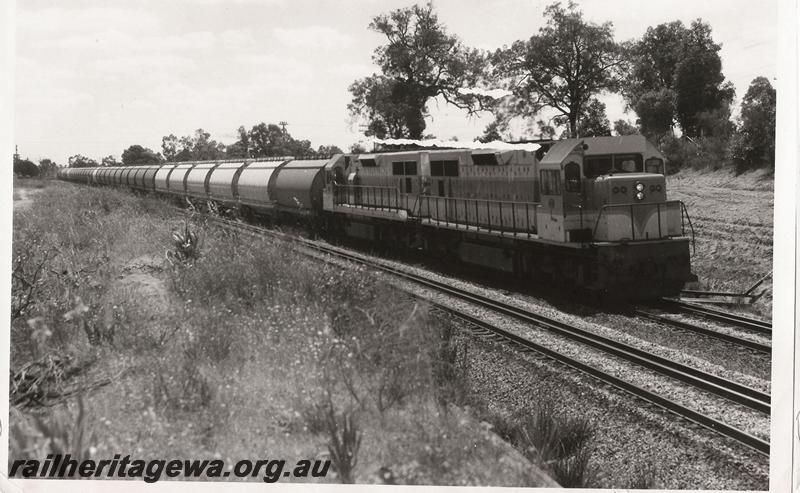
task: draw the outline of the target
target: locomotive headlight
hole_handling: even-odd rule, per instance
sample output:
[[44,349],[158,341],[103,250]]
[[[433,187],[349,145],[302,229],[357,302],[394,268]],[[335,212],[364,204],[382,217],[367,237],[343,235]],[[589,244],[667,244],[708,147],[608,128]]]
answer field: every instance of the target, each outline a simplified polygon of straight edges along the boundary
[[[640,183],[642,182],[637,182],[635,187],[638,192],[643,192],[645,188],[644,184]],[[638,198],[638,195],[637,196]]]
[[636,195],[637,200],[643,200],[645,196],[643,192],[639,191]]

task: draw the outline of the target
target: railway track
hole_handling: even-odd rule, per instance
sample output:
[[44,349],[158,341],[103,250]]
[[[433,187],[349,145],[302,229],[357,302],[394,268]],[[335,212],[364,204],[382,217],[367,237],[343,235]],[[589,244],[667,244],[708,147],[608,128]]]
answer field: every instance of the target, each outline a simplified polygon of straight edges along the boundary
[[696,333],[737,345],[738,346],[748,348],[760,353],[771,354],[771,345],[725,333],[683,321],[670,318],[666,316],[638,308],[634,308],[633,313],[642,318],[683,330]]
[[697,304],[668,298],[665,298],[660,301],[664,306],[673,308],[680,311],[733,326],[750,330],[761,334],[772,335],[772,325],[770,322],[727,312],[715,309]]
[[[248,231],[256,235],[268,235],[300,245],[313,251],[369,267],[474,305],[555,333],[563,337],[582,343],[643,367],[657,372],[733,402],[768,415],[770,411],[770,395],[757,390],[590,332],[475,293],[331,247],[301,238],[261,227],[209,216],[215,222],[229,228]],[[525,351],[535,351],[686,419],[694,423],[728,437],[763,454],[769,454],[769,442],[702,413],[563,354],[482,320],[457,308],[424,297],[412,290],[405,290],[411,295],[423,299],[438,309],[466,322],[484,332],[491,333]]]

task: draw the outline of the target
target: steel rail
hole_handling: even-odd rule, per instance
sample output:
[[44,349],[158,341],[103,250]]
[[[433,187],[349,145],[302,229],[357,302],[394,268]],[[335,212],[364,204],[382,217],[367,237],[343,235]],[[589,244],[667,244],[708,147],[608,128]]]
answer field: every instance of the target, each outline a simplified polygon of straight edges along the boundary
[[764,334],[772,335],[772,324],[768,321],[756,319],[714,309],[692,303],[666,298],[662,298],[661,303],[678,308],[678,309],[716,321],[721,322],[734,326],[752,330]]
[[756,451],[769,456],[770,450],[770,443],[766,441],[716,419],[706,415],[631,383],[524,338],[488,323],[473,316],[436,302],[428,301],[439,308],[475,326],[499,335],[509,341],[528,350],[535,351],[572,368],[580,372],[587,374],[612,386],[664,409],[705,428],[733,439]]
[[771,354],[771,345],[765,344],[724,333],[682,321],[672,319],[662,315],[649,312],[635,307],[634,312],[637,316],[680,329],[697,333],[754,350],[762,353]]

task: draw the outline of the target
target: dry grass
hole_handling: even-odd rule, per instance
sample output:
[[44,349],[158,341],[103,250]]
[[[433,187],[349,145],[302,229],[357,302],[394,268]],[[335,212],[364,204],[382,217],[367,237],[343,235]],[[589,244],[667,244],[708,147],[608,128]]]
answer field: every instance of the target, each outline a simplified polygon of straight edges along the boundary
[[[762,169],[737,176],[728,170],[705,172],[682,170],[678,174],[668,177],[669,198],[685,201],[696,232],[696,255],[692,258],[693,270],[698,275],[701,289],[731,292],[744,292],[761,277],[772,271],[773,215],[773,176]],[[758,289],[767,289],[765,295],[749,308],[756,314],[765,317],[771,316],[771,282],[767,282]]]
[[[194,219],[168,217],[162,200],[54,182],[30,209],[15,212],[14,254],[33,266],[45,259],[30,300],[12,322],[12,372],[24,369],[41,358],[56,357],[93,363],[74,374],[57,365],[36,382],[56,394],[53,405],[14,410],[11,460],[53,437],[20,431],[33,420],[63,417],[68,428],[75,419],[75,400],[67,390],[83,389],[82,421],[96,423],[93,436],[80,439],[99,458],[124,451],[140,458],[176,457],[237,459],[267,457],[291,460],[339,455],[329,481],[536,486],[529,463],[514,455],[508,446],[486,438],[473,418],[441,397],[454,395],[447,382],[458,382],[437,360],[451,352],[449,340],[424,306],[405,301],[358,270],[348,272],[313,262],[289,251],[285,244],[233,235]],[[330,405],[324,420],[313,415],[327,399]],[[501,464],[491,462],[512,453]],[[108,380],[108,386],[91,385]]]

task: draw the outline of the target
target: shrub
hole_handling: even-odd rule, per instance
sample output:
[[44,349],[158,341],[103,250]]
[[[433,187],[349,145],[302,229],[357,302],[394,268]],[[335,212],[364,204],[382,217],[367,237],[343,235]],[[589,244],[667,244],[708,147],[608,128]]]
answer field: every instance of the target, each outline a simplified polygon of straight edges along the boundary
[[521,421],[517,435],[518,444],[530,456],[537,459],[552,470],[557,481],[564,487],[587,487],[593,479],[593,472],[589,465],[591,455],[590,444],[594,433],[592,424],[586,419],[565,417],[556,413],[553,401],[548,399],[543,402],[535,414],[524,417]]
[[358,429],[356,414],[351,411],[336,412],[330,393],[326,392],[324,398],[313,407],[306,417],[308,427],[311,432],[318,432],[324,434],[327,439],[327,447],[333,467],[337,472],[340,482],[346,484],[354,484],[354,470],[357,463],[357,456],[362,437]]
[[190,230],[188,218],[184,224],[183,231],[175,231],[172,235],[172,249],[167,251],[166,258],[173,264],[190,264],[194,262],[199,258],[201,253],[202,241],[196,232]]
[[20,460],[27,459],[41,460],[49,454],[70,454],[74,460],[85,460],[91,457],[91,443],[96,441],[96,436],[87,425],[87,416],[84,405],[83,396],[79,394],[77,398],[77,415],[74,417],[67,406],[53,412],[49,418],[45,418],[34,415],[29,416],[25,419],[18,419],[13,421],[9,438],[10,459]]
[[530,460],[541,465],[552,473],[552,477],[563,487],[589,487],[595,480],[597,472],[591,465],[593,426],[588,419],[566,417],[557,413],[552,398],[545,398],[540,403],[536,413],[510,416],[490,413],[484,409],[483,413],[492,426],[494,432],[517,448]]
[[12,321],[24,314],[35,305],[39,298],[40,291],[44,288],[43,283],[48,267],[57,254],[56,251],[43,245],[41,240],[26,235],[26,244],[21,246],[19,241],[15,242],[15,254],[12,269],[12,284],[11,317]]

